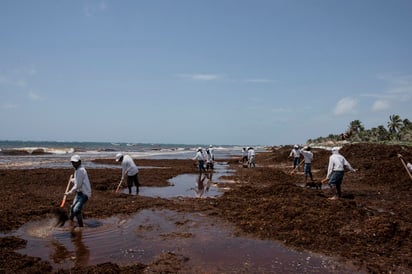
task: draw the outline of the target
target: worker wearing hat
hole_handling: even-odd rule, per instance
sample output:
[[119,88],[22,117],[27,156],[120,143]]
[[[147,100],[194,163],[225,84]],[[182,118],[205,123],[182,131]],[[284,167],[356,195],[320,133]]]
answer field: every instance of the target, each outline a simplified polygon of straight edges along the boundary
[[198,165],[199,173],[206,172],[205,165],[204,167],[205,161],[205,155],[204,155],[201,147],[200,146],[197,150],[197,151],[194,158],[192,159],[198,161]]
[[116,162],[121,162],[122,171],[121,182],[123,181],[125,176],[127,176],[127,185],[129,192],[129,194],[132,194],[132,187],[134,183],[136,187],[136,196],[139,192],[139,191],[138,168],[131,157],[128,155],[124,155],[121,153],[117,153],[115,158]]
[[310,178],[313,183],[313,176],[311,168],[311,163],[313,159],[313,154],[310,146],[305,146],[303,149],[299,150],[300,154],[304,157],[304,167],[305,183],[307,183],[307,180],[309,176]]
[[83,220],[82,211],[85,204],[91,196],[91,187],[90,183],[86,169],[82,166],[80,156],[78,155],[73,155],[70,160],[75,170],[74,175],[72,181],[74,186],[64,195],[70,195],[68,194],[76,193],[75,197],[71,206],[69,218],[72,224],[75,216],[79,227],[84,227]]
[[328,179],[328,184],[331,188],[336,187],[336,195],[328,199],[334,200],[337,199],[341,197],[341,185],[343,180],[345,168],[350,170],[351,171],[355,172],[356,171],[345,158],[345,157],[340,154],[339,151],[339,147],[335,147],[331,149],[332,154],[329,159],[328,169],[326,179]]
[[293,157],[293,166],[294,170],[299,164],[300,160],[300,154],[299,147],[298,145],[294,145],[294,147],[290,153],[289,156],[290,157],[294,156]]

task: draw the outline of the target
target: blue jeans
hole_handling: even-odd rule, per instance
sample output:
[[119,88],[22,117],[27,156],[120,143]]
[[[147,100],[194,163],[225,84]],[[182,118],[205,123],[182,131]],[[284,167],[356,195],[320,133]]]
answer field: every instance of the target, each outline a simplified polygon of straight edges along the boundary
[[82,227],[83,225],[82,210],[84,205],[88,200],[88,196],[84,194],[81,192],[77,192],[73,201],[73,203],[70,209],[70,218],[72,221],[74,217],[76,217],[79,225],[80,226]]
[[309,177],[310,175],[310,177],[313,182],[313,178],[311,170],[311,163],[305,163],[304,166],[304,172],[306,179],[308,175]]
[[297,168],[295,167],[299,165],[300,158],[299,157],[295,157],[293,163],[294,164],[294,168]]
[[329,180],[328,185],[332,188],[335,184],[336,188],[336,192],[338,197],[341,197],[341,186],[343,179],[344,175],[344,171],[334,171],[330,179]]

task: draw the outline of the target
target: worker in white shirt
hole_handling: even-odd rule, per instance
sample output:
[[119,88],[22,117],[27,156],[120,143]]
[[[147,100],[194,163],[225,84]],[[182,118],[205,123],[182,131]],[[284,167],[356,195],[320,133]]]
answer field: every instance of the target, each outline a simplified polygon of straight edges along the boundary
[[213,170],[214,168],[214,160],[213,149],[211,145],[210,147],[206,149],[206,170],[210,170],[209,169]]
[[298,145],[294,145],[294,147],[291,152],[290,151],[289,157],[293,157],[293,169],[297,169],[295,168],[299,165],[300,159],[300,154],[299,147]]
[[122,153],[118,153],[115,158],[116,162],[121,162],[122,172],[121,181],[123,181],[125,176],[127,176],[127,185],[129,192],[129,194],[132,194],[132,189],[133,183],[136,187],[136,195],[139,194],[139,187],[138,172],[138,168],[134,162],[134,160],[128,155],[123,155]]
[[336,188],[336,195],[328,199],[334,200],[341,197],[341,185],[343,180],[345,169],[355,172],[356,171],[344,157],[339,152],[339,148],[335,147],[331,150],[332,154],[329,159],[328,169],[326,179],[322,181],[328,180],[328,184],[331,188],[335,186]]
[[248,161],[250,169],[251,167],[255,167],[255,149],[254,151],[253,147],[249,147],[248,150]]
[[242,148],[242,164],[243,164],[247,163],[248,159],[248,153],[246,148]]
[[209,145],[209,148],[206,150],[209,151],[211,158],[212,161],[214,161],[214,149],[212,145]]
[[193,160],[197,160],[198,161],[198,165],[199,173],[206,172],[205,165],[204,167],[205,161],[205,157],[204,155],[201,147],[200,146],[197,150],[197,151]]
[[79,227],[83,227],[83,220],[82,211],[85,204],[90,198],[92,193],[91,191],[91,187],[90,183],[86,169],[82,166],[81,161],[79,155],[73,155],[71,158],[71,163],[75,170],[74,172],[74,176],[72,180],[73,186],[69,191],[64,194],[69,195],[73,193],[76,193],[75,197],[72,204],[70,208],[70,214],[69,216],[72,226],[73,224],[74,217],[76,217]]
[[313,183],[313,180],[314,182],[311,168],[311,163],[313,159],[313,154],[310,146],[305,146],[303,149],[299,150],[300,154],[304,157],[304,169],[305,179],[305,183],[307,183],[307,181],[308,175]]

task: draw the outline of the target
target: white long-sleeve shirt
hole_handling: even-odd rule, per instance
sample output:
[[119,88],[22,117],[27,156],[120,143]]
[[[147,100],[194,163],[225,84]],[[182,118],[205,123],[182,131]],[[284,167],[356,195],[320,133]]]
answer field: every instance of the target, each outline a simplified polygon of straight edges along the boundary
[[300,149],[300,154],[302,154],[304,158],[304,162],[307,163],[311,163],[311,162],[313,158],[313,153],[311,151],[301,150]]
[[197,152],[194,158],[192,159],[195,160],[200,160],[204,161],[205,158],[203,153],[201,152],[203,151],[197,151]]
[[412,164],[411,163],[407,163],[407,167],[412,174]]
[[122,179],[121,177],[122,181],[127,170],[127,175],[129,176],[133,176],[137,174],[138,172],[138,168],[131,157],[128,155],[124,155],[123,158],[121,165],[122,167]]
[[255,157],[255,153],[254,149],[249,149],[248,152],[248,159],[254,158]]
[[334,170],[335,171],[344,171],[346,166],[350,171],[355,171],[350,164],[342,155],[338,153],[335,153],[330,156],[329,161],[327,176],[327,178],[331,178],[330,177]]
[[292,150],[289,156],[289,157],[292,156],[295,158],[299,158],[300,157],[300,153],[299,149],[296,148],[292,149]]
[[90,198],[92,193],[91,192],[91,187],[90,183],[86,169],[82,166],[80,165],[75,171],[73,180],[74,184],[70,191],[69,190],[68,194],[71,194],[75,192],[81,192]]

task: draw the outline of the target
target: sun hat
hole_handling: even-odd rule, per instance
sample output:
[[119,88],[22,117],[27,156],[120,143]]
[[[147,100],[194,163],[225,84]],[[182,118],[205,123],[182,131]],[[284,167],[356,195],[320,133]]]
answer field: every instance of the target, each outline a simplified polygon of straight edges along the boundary
[[117,153],[115,157],[116,162],[120,161],[120,160],[123,156],[123,154],[121,153]]
[[73,155],[71,158],[71,162],[79,162],[80,160],[80,156],[78,155]]

